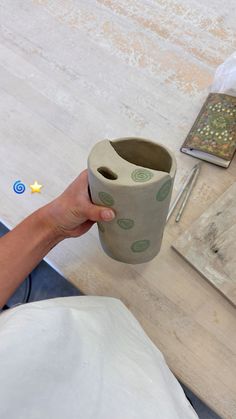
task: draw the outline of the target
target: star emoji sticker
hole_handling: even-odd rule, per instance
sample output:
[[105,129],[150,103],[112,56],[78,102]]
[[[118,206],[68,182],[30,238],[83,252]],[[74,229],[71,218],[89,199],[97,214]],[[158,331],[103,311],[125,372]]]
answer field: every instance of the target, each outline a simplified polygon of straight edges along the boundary
[[31,191],[33,193],[37,192],[41,192],[40,188],[41,189],[43,185],[38,184],[37,180],[36,182],[35,180],[34,184],[30,185]]

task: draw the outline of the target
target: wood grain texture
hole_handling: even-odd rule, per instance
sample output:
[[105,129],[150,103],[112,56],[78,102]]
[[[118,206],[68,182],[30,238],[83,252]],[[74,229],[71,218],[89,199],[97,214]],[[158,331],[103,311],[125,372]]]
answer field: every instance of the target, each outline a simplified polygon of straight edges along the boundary
[[179,253],[208,280],[217,288],[236,306],[236,209],[236,181],[225,193],[216,200],[186,232],[181,235],[173,245],[173,248]]
[[[1,0],[0,5],[0,160],[0,217],[9,227],[13,227],[29,213],[53,199],[86,167],[87,157],[93,145],[101,139],[138,136],[162,142],[175,153],[178,165],[174,193],[196,160],[179,152],[180,147],[203,103],[217,65],[236,49],[235,20],[235,5],[233,0],[223,3],[217,0],[206,3],[202,0],[79,0]],[[105,295],[120,298],[138,319],[151,339],[162,351],[172,371],[202,399],[224,418],[236,418],[236,342],[234,338],[236,330],[234,307],[208,283],[171,248],[171,244],[236,180],[236,162],[235,158],[227,170],[205,163],[189,204],[178,226],[171,217],[166,229],[162,249],[159,255],[150,263],[132,266],[113,261],[101,249],[95,225],[84,237],[62,242],[48,254],[47,260],[87,295]],[[23,195],[13,194],[12,183],[20,178],[27,186],[35,180],[44,185],[41,194],[30,194],[29,186]]]

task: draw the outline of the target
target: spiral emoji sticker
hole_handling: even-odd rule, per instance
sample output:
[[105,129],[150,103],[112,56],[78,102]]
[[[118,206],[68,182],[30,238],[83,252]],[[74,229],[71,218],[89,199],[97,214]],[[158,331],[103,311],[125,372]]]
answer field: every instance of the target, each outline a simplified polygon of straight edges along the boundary
[[26,188],[25,189],[25,185],[20,181],[22,180],[17,180],[13,185],[13,189],[15,193],[19,194],[23,194],[24,193]]

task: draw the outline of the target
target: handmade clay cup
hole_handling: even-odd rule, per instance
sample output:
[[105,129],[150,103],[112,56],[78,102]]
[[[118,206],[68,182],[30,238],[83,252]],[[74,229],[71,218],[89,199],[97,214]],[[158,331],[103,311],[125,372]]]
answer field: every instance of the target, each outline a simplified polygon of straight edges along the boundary
[[166,219],[168,212],[176,169],[176,161],[172,152],[159,143],[140,138],[127,137],[114,140],[104,140],[95,144],[88,157],[88,174],[90,194],[93,203],[113,208],[116,214],[116,218],[109,222],[98,222],[99,237],[103,250],[112,258],[125,263],[135,264],[149,261],[155,257],[160,250]]

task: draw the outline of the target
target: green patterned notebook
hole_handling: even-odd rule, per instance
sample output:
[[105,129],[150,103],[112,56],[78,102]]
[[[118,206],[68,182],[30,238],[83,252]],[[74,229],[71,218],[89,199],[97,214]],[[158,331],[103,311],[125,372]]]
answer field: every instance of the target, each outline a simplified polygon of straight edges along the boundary
[[227,168],[232,160],[236,147],[236,97],[225,94],[214,93],[210,93],[207,98],[194,124],[181,148],[182,152],[189,154],[193,156]]

